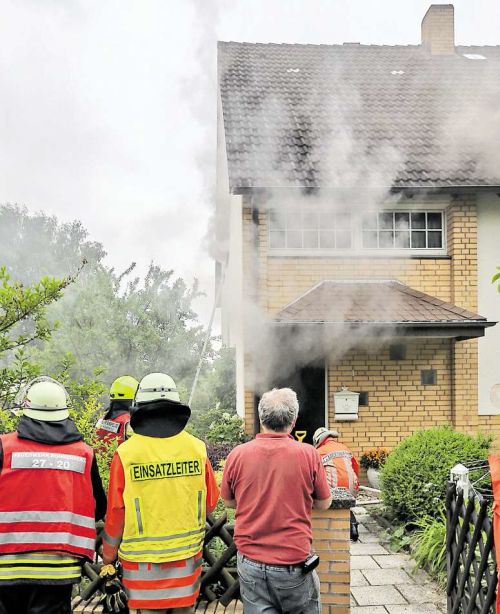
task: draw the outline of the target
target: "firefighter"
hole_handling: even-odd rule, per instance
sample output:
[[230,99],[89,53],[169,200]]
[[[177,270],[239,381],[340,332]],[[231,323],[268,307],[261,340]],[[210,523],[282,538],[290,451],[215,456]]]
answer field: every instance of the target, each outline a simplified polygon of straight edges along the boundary
[[[325,468],[329,485],[334,499],[337,497],[343,498],[348,494],[355,500],[357,496],[359,488],[359,465],[357,460],[348,447],[339,442],[339,433],[334,430],[330,430],[324,427],[320,427],[315,432],[313,436],[313,443],[320,454]],[[358,523],[354,514],[351,509],[351,516],[350,531],[352,540],[357,541],[359,537],[358,532]]]
[[141,379],[131,413],[131,423],[134,435],[117,449],[111,464],[108,497],[108,510],[103,537],[103,571],[113,578],[115,574],[113,564],[118,555],[123,569],[123,581],[131,613],[155,611],[182,613],[192,612],[199,590],[206,514],[215,508],[219,493],[204,443],[184,430],[191,413],[190,408],[181,402],[174,380],[164,373],[152,373]]
[[126,440],[129,427],[130,417],[130,410],[139,382],[131,376],[126,375],[117,378],[113,382],[110,389],[110,404],[105,414],[96,424],[96,434],[98,439],[104,443],[117,439],[119,444]]
[[5,614],[70,614],[72,585],[80,582],[82,561],[93,560],[96,534],[95,521],[105,517],[106,501],[93,450],[84,442],[68,412],[68,396],[65,389],[59,382],[47,377],[41,377],[32,381],[19,396],[24,411],[18,423],[17,432],[0,435],[0,613]]

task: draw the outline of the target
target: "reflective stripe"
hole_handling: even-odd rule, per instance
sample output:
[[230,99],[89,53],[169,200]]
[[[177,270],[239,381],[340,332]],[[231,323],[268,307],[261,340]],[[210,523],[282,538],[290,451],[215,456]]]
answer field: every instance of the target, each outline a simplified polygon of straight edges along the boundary
[[354,484],[354,471],[353,471],[351,459],[344,458],[344,462],[348,478],[349,484],[348,488],[351,493],[355,493]]
[[13,544],[38,544],[42,546],[45,544],[58,544],[69,545],[93,551],[95,543],[94,539],[62,532],[50,532],[45,533],[37,532],[24,532],[22,533],[14,533],[4,534],[0,533],[0,544],[6,545]]
[[198,541],[191,544],[186,545],[186,546],[168,549],[142,550],[127,550],[123,548],[123,542],[119,549],[119,553],[127,554],[132,555],[143,555],[148,554],[155,555],[172,553],[183,552],[190,552],[196,548],[200,548],[203,540],[202,539]]
[[22,564],[23,563],[39,563],[37,562],[48,564],[54,563],[67,564],[74,564],[81,560],[77,557],[73,557],[56,553],[42,552],[37,553],[24,553],[2,554],[0,556],[0,566],[2,565],[16,563]]
[[61,522],[65,522],[82,527],[95,529],[95,519],[90,517],[63,511],[14,511],[12,512],[0,512],[0,523],[35,522],[46,523]]
[[325,463],[334,458],[347,458],[351,459],[353,455],[349,452],[345,451],[334,451],[325,455],[322,459],[323,463]]
[[202,523],[202,496],[203,492],[202,491],[198,491],[198,524],[201,525]]
[[82,474],[85,472],[86,464],[86,458],[74,455],[61,453],[39,452],[33,452],[13,452],[11,456],[11,463],[10,467],[13,469],[50,469],[55,470],[70,471]]
[[121,542],[121,537],[113,537],[111,536],[104,530],[102,534],[102,538],[109,544],[113,546],[119,546]]
[[191,585],[182,587],[174,587],[166,589],[155,589],[151,590],[143,589],[136,589],[126,586],[129,600],[162,600],[180,598],[189,596],[199,589],[200,581],[198,578],[195,583]]
[[144,533],[143,522],[142,523],[140,504],[140,499],[135,497],[134,502],[135,510],[137,523],[138,533],[140,534]]
[[331,488],[336,488],[338,485],[338,479],[337,468],[333,465],[324,465],[327,476],[327,480],[330,487]]
[[131,581],[140,580],[157,580],[181,578],[191,575],[202,565],[202,558],[196,559],[193,558],[187,559],[187,563],[185,566],[161,568],[159,564],[155,564],[148,570],[149,564],[145,563],[139,564],[139,570],[123,567],[123,578]]
[[43,579],[79,579],[81,576],[81,567],[74,570],[60,571],[56,571],[30,568],[32,569],[26,571],[20,570],[9,572],[0,571],[0,580],[30,579],[34,579],[38,578]]
[[100,419],[97,424],[96,427],[106,431],[111,432],[115,434],[119,431],[120,427],[120,423],[110,420],[108,420]]
[[173,540],[194,535],[198,535],[205,532],[205,527],[196,530],[174,535],[165,536],[142,537],[123,539],[121,543],[129,543],[149,541],[152,542],[164,542]]

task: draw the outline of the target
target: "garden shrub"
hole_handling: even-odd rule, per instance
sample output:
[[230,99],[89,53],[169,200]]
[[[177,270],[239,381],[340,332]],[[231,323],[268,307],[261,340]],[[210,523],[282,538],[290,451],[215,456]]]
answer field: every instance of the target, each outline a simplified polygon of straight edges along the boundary
[[412,555],[419,566],[427,570],[434,579],[435,579],[443,586],[446,582],[446,514],[442,506],[435,517],[426,516],[419,520],[415,521],[415,528],[411,535],[412,551]]
[[223,443],[207,443],[207,454],[211,464],[215,471],[220,467],[221,462],[225,460],[231,451],[237,444],[233,443],[221,442]]
[[382,493],[385,504],[394,515],[404,521],[410,521],[427,516],[436,517],[445,499],[446,488],[451,468],[459,462],[472,459],[486,459],[492,439],[481,435],[475,437],[455,431],[451,427],[442,426],[430,429],[418,431],[413,435],[402,441],[390,455],[381,471]]

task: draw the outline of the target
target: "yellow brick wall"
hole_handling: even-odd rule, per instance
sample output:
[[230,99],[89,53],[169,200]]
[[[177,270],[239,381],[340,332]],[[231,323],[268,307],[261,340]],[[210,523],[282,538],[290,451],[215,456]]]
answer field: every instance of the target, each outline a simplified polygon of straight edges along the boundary
[[330,509],[325,511],[313,510],[312,520],[313,534],[313,550],[319,554],[320,562],[318,569],[321,585],[322,614],[349,614],[350,608],[350,568],[349,549],[350,545],[349,534],[349,509],[334,510]]
[[[328,404],[329,426],[339,431],[343,442],[358,456],[367,448],[377,446],[393,448],[404,438],[420,428],[451,423],[451,343],[447,339],[406,341],[406,359],[397,361],[390,360],[388,346],[365,350],[352,350],[339,362],[330,364],[328,370]],[[359,420],[335,422],[333,396],[344,385],[351,390],[368,392],[368,406],[359,406]],[[426,386],[421,385],[421,369],[436,369],[437,384]]]
[[[317,284],[326,279],[396,279],[414,288],[473,311],[477,311],[477,210],[475,197],[452,197],[447,212],[448,258],[279,257],[269,256],[267,218],[265,209],[252,209],[250,196],[244,202],[244,290],[247,298],[255,302],[263,311],[273,314]],[[364,445],[386,445],[391,448],[401,439],[417,428],[450,421],[459,429],[470,432],[484,431],[494,434],[500,447],[500,417],[483,417],[477,415],[477,340],[453,342],[441,341],[412,341],[413,357],[411,365],[396,367],[374,357],[367,358],[364,388],[359,381],[352,381],[347,378],[342,383],[358,390],[369,390],[370,377],[376,378],[374,393],[375,414],[368,408],[362,408],[357,426],[343,427],[349,438],[359,438],[358,448]],[[405,368],[409,368],[414,380],[420,382],[419,364],[428,364],[435,349],[436,366],[439,370],[438,399],[433,396],[433,386],[422,391],[415,382],[414,390],[402,390],[399,376],[408,374]],[[248,432],[252,432],[254,407],[253,394],[249,384],[245,399],[246,425]],[[349,355],[341,363],[346,365],[351,360],[363,360],[359,351],[357,356]],[[330,370],[331,387],[338,384],[333,367]],[[251,356],[246,357],[246,370],[251,373]],[[384,390],[376,391],[381,380],[385,382]]]

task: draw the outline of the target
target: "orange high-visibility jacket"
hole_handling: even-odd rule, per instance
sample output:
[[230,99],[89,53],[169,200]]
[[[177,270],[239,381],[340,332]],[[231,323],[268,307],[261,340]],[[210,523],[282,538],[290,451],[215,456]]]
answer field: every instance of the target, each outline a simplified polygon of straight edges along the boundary
[[23,553],[34,551],[60,551],[93,559],[96,534],[94,513],[95,505],[91,477],[93,449],[82,441],[59,445],[49,445],[19,438],[16,433],[1,435],[3,454],[3,464],[0,476],[0,549],[2,554]]
[[349,448],[332,437],[329,437],[317,448],[322,458],[323,465],[326,471],[328,483],[331,489],[342,488],[348,489],[354,497],[356,496],[359,488],[359,464]]
[[494,500],[493,512],[494,534],[495,546],[497,561],[497,569],[499,577],[499,583],[497,587],[496,614],[500,614],[500,455],[493,455],[488,458],[490,467],[493,488]]

